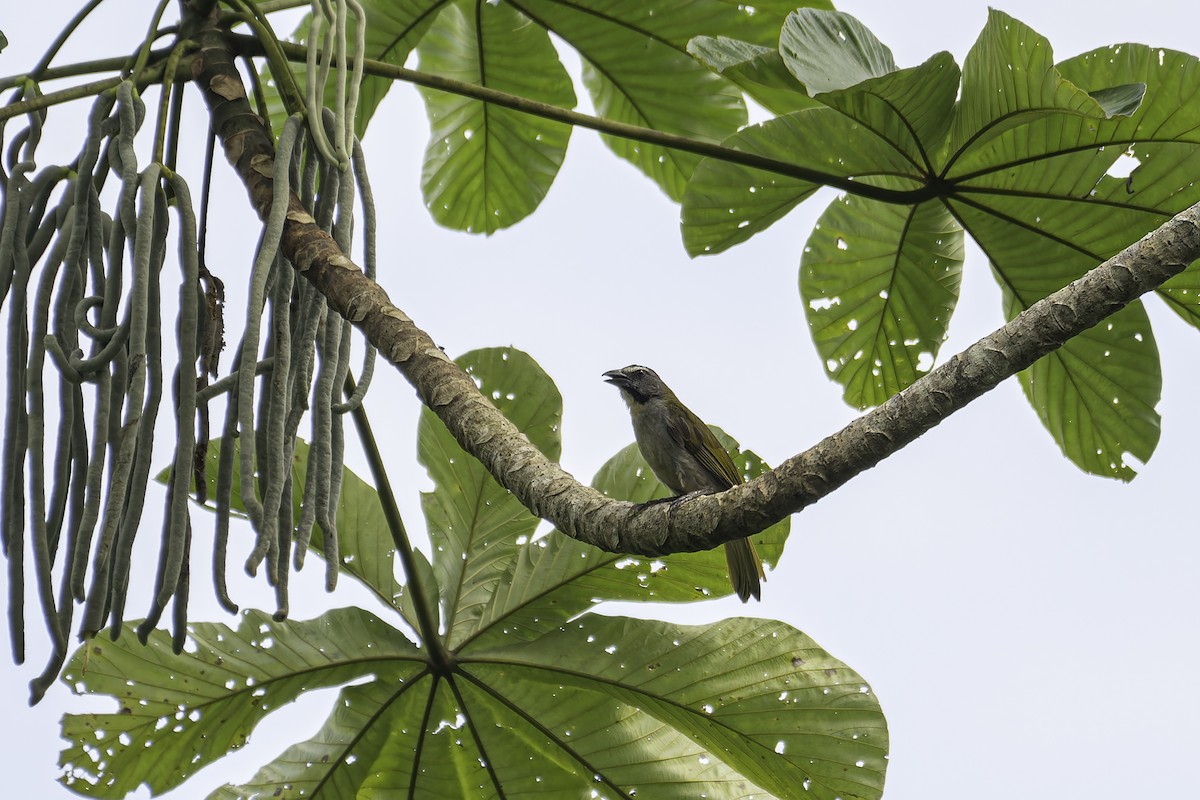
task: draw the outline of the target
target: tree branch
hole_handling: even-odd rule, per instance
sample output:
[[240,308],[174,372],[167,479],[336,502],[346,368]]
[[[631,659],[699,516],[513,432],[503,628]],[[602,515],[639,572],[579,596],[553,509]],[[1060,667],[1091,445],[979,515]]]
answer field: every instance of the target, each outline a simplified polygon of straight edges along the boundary
[[[707,549],[760,530],[813,503],[916,439],[960,408],[1176,274],[1200,256],[1200,205],[1193,207],[1067,287],[1046,298],[842,430],[750,482],[721,493],[669,504],[638,505],[611,499],[577,481],[534,447],[478,390],[474,382],[337,247],[292,194],[281,247],[298,270],[396,366],[461,445],[534,514],[555,523],[563,533],[609,551],[650,556]],[[273,145],[249,104],[226,39],[210,17],[187,34],[201,45],[192,73],[210,108],[213,124],[229,159],[245,183],[255,210],[263,218],[271,205]]]

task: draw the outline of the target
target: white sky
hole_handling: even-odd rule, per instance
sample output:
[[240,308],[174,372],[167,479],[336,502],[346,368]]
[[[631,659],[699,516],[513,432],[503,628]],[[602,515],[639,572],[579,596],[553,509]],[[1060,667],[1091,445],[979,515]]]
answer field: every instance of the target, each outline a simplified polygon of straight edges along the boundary
[[[1148,303],[1164,365],[1163,436],[1155,456],[1130,486],[1086,476],[1064,459],[1028,407],[1015,381],[1009,381],[877,468],[793,519],[793,535],[760,605],[744,607],[732,600],[685,607],[624,609],[692,623],[745,613],[779,619],[804,631],[866,678],[881,701],[891,732],[888,800],[1183,796],[1194,782],[1200,693],[1197,685],[1200,552],[1190,498],[1200,434],[1195,421],[1197,335],[1154,299]],[[594,133],[579,130],[547,203],[532,218],[487,240],[436,228],[422,209],[418,180],[426,127],[414,89],[397,86],[365,142],[381,216],[381,280],[395,302],[453,355],[481,346],[512,345],[530,352],[555,379],[565,398],[563,466],[584,480],[632,436],[624,404],[599,374],[634,361],[656,367],[689,406],[774,464],[810,446],[854,417],[824,374],[807,332],[795,282],[802,243],[830,195],[824,193],[751,242],[718,257],[689,262],[679,245],[678,210],[648,181],[604,150]],[[58,719],[65,711],[110,710],[113,704],[76,698],[60,685],[32,711],[25,704],[27,681],[41,670],[45,647],[36,610],[29,622],[30,661],[14,668],[3,645],[0,744],[13,797],[73,797],[57,784]],[[1049,38],[1059,59],[1117,40],[1199,51],[1200,12],[1192,2],[1078,3],[1021,1],[999,6]],[[860,17],[907,67],[944,48],[961,60],[985,21],[985,3],[917,0],[903,4],[861,1],[839,5]],[[383,366],[368,400],[410,531],[423,529],[417,493],[429,483],[413,457],[418,406],[410,388]],[[317,729],[334,697],[329,691],[270,716],[245,750],[210,767],[169,797],[198,799],[223,782],[249,779],[257,766]],[[1002,323],[999,293],[979,252],[971,249],[944,359]],[[10,46],[0,56],[0,75],[29,67],[76,3],[44,0],[0,15]],[[216,206],[210,258],[233,291],[256,235],[239,187]],[[148,4],[125,0],[86,33],[104,37],[102,45],[71,50],[70,60],[125,52],[140,34]],[[350,587],[332,599],[321,592],[319,569],[311,567],[292,582],[293,616],[309,619],[329,606],[368,602]],[[215,608],[203,569],[210,544],[199,517],[191,618],[235,621]],[[234,568],[230,577],[236,600],[270,606],[266,594]],[[141,575],[151,582],[155,529],[143,531]],[[141,615],[149,589],[130,599],[130,614]],[[197,142],[205,124],[195,112],[188,120]],[[747,385],[755,386],[756,408],[744,398]]]

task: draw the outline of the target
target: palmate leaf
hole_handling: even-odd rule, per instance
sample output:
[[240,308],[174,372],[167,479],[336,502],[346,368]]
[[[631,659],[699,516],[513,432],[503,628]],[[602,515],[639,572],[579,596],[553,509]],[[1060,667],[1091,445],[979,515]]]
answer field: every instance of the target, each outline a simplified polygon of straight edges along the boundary
[[[850,152],[851,159],[823,169],[828,175],[920,194],[920,203],[885,209],[883,199],[836,201],[808,242],[802,291],[819,349],[852,405],[876,404],[914,380],[913,355],[924,364],[937,352],[923,343],[942,339],[954,289],[939,280],[914,285],[902,300],[883,281],[879,263],[889,252],[913,260],[910,274],[936,275],[955,246],[952,219],[983,247],[1004,293],[1006,314],[1011,317],[1079,276],[1200,199],[1195,173],[1200,166],[1200,61],[1185,54],[1130,44],[1104,48],[1055,65],[1048,41],[1019,22],[995,10],[965,62],[960,103],[953,104],[959,71],[944,53],[913,69],[889,71],[890,54],[865,28],[845,15],[803,10],[787,18],[778,52],[795,79],[820,101],[878,137],[873,148],[852,137],[828,137],[832,126],[816,114],[793,114],[730,138],[732,147],[752,143],[761,154],[813,169],[812,142],[838,142],[829,152]],[[1159,368],[1153,334],[1137,305],[1111,328],[1100,326],[1037,365],[1021,379],[1037,412],[1067,456],[1088,472],[1129,480],[1136,462],[1148,459],[1158,439]],[[685,242],[692,254],[720,251],[771,225],[814,189],[815,184],[704,162],[688,187],[682,215]],[[1158,291],[1173,309],[1194,325],[1200,323],[1200,267],[1194,265]],[[894,332],[873,337],[859,325],[891,316]],[[932,227],[898,224],[931,213],[935,204],[943,207]],[[1123,154],[1137,164],[1127,179],[1113,168]],[[903,343],[921,341],[915,353]]]
[[[696,627],[583,613],[605,599],[686,600],[730,591],[720,552],[672,555],[650,564],[594,550],[556,533],[531,542],[532,519],[509,506],[504,490],[486,484],[434,419],[421,421],[420,457],[436,483],[425,502],[435,543],[431,567],[408,577],[400,607],[411,592],[434,593],[444,610],[442,634],[419,647],[363,610],[339,609],[310,622],[273,622],[264,614],[249,611],[236,632],[222,625],[197,625],[184,657],[170,657],[165,633],[144,650],[131,638],[88,645],[89,673],[81,677],[83,654],[78,654],[69,678],[79,691],[113,695],[123,704],[120,714],[68,716],[63,725],[72,742],[64,755],[78,788],[97,797],[118,797],[143,782],[162,792],[247,738],[259,718],[309,688],[341,686],[331,714],[314,737],[290,746],[245,783],[225,785],[210,796],[222,800],[254,796],[287,798],[406,797],[534,798],[582,795],[741,798],[879,798],[888,750],[886,724],[874,695],[860,676],[784,623],[740,618]],[[509,347],[472,352],[461,360],[487,395],[542,449],[556,458],[561,400],[552,382],[528,356]],[[664,493],[631,445],[601,469],[595,484],[613,495],[642,500]],[[787,523],[754,537],[769,565],[778,561]],[[748,476],[763,470],[762,463],[719,434]],[[387,567],[361,576],[369,584],[391,570]],[[459,642],[448,661],[433,655]],[[152,741],[159,758],[146,758],[146,743]]]
[[404,684],[375,681],[343,690],[333,718],[315,739],[289,749],[248,783],[214,793],[215,799],[252,796],[305,797],[525,798],[574,796],[596,790],[607,796],[699,797],[879,798],[889,739],[876,699],[862,678],[786,624],[738,618],[702,627],[588,614],[531,642],[462,655],[450,675],[420,674]]

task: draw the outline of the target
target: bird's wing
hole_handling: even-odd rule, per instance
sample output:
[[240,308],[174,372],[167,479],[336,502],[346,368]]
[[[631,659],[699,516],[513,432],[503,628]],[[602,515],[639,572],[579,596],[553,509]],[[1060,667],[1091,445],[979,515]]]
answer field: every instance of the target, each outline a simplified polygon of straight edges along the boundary
[[693,456],[714,479],[728,488],[743,483],[743,477],[737,469],[728,453],[708,427],[692,412],[684,407],[684,414],[672,420],[669,424],[672,437]]

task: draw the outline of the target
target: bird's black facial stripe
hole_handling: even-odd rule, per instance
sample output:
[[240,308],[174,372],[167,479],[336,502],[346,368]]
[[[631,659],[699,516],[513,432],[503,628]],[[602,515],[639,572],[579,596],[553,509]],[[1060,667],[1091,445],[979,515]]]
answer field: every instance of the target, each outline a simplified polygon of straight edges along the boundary
[[642,404],[648,401],[649,396],[639,391],[633,385],[623,387],[623,389],[633,400],[639,404]]

